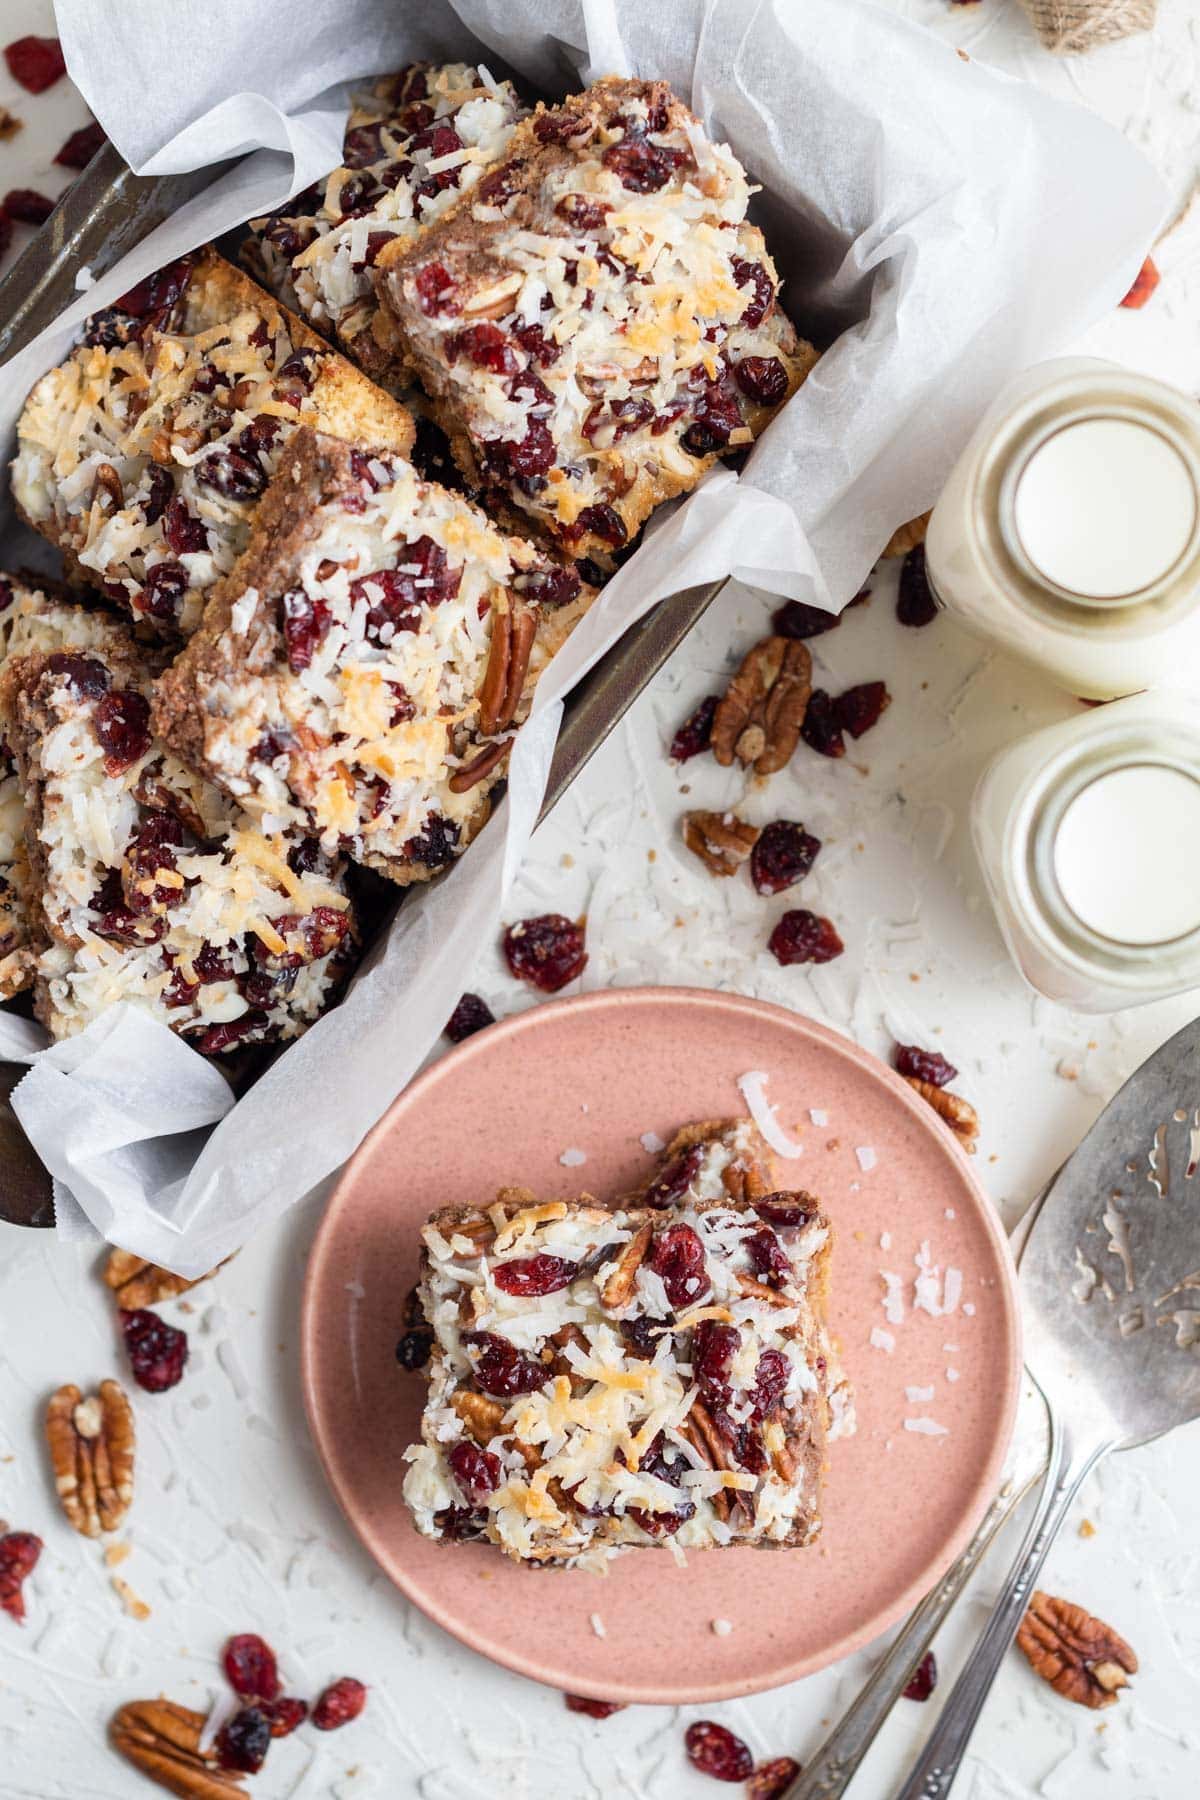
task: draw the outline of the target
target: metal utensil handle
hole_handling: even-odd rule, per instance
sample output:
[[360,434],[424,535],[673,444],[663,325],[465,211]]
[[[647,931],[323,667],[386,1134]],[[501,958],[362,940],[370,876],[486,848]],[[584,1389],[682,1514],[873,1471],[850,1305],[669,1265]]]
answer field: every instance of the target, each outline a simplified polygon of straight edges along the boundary
[[910,1777],[896,1795],[894,1800],[942,1800],[949,1794],[976,1723],[1002,1661],[1018,1629],[1045,1558],[1086,1475],[1111,1446],[1111,1441],[1091,1439],[1077,1445],[1051,1408],[1048,1475],[1033,1519],[984,1631],[960,1675]]
[[843,1717],[780,1800],[841,1800],[878,1732],[994,1538],[1041,1472],[1026,1481],[1013,1480],[993,1501],[975,1535],[946,1574],[914,1610]]

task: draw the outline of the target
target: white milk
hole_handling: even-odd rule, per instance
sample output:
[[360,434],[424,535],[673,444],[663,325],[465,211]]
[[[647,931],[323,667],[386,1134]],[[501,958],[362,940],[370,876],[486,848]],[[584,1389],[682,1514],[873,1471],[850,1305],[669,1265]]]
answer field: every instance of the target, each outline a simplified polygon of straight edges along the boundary
[[1030,985],[1050,998],[1086,1011],[1109,1012],[1200,986],[1200,701],[1177,691],[1138,694],[1033,733],[1001,752],[985,770],[972,803],[972,826],[977,853],[1008,948]]
[[1107,700],[1165,681],[1200,691],[1200,407],[1164,384],[1097,359],[1067,358],[1035,366],[1011,383],[993,404],[951,473],[929,521],[925,563],[934,592],[945,607],[978,633],[1039,667],[1076,695]]

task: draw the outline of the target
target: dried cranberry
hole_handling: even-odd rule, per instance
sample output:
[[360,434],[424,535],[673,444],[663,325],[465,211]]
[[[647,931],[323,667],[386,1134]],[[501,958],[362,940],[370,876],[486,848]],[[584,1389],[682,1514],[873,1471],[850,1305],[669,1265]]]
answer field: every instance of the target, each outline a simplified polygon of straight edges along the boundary
[[258,938],[254,940],[254,957],[261,967],[274,971],[297,969],[330,955],[342,942],[350,930],[350,915],[348,911],[321,904],[306,915],[289,914],[278,917],[270,922],[275,932],[289,944],[299,937],[303,946],[299,949],[286,949],[280,952],[269,951]]
[[893,1053],[893,1065],[901,1075],[926,1082],[941,1089],[957,1077],[959,1071],[939,1053],[925,1051],[917,1046],[896,1044]]
[[120,1321],[135,1380],[147,1391],[156,1393],[171,1389],[181,1379],[188,1356],[188,1340],[185,1332],[169,1324],[149,1309],[127,1310],[121,1309]]
[[907,1685],[903,1690],[903,1697],[916,1701],[923,1702],[928,1700],[937,1686],[938,1670],[934,1653],[929,1650],[921,1660]]
[[784,912],[768,939],[768,947],[778,962],[786,966],[795,963],[825,963],[841,955],[844,950],[843,942],[829,919],[820,917],[805,909]]
[[382,160],[385,155],[382,138],[384,126],[381,120],[370,124],[355,127],[346,133],[343,146],[343,166],[350,169],[362,169]]
[[696,1769],[721,1781],[740,1782],[749,1779],[754,1767],[752,1755],[745,1743],[722,1725],[709,1721],[697,1721],[688,1727],[685,1737],[686,1755]]
[[920,544],[913,547],[904,558],[900,573],[896,615],[902,625],[917,628],[927,626],[937,615],[938,605],[929,584],[926,568],[925,545]]
[[170,472],[160,465],[153,465],[150,472],[148,496],[138,502],[146,524],[153,524],[163,517],[174,492],[174,487]]
[[757,404],[774,406],[784,398],[788,385],[787,372],[782,362],[775,357],[745,356],[733,365],[734,380],[745,395]]
[[90,910],[96,915],[92,930],[101,938],[135,947],[152,944],[160,940],[166,931],[166,919],[145,917],[147,902],[140,897],[137,911],[127,904],[120,871],[114,868],[109,871],[89,902]]
[[775,635],[801,640],[824,634],[840,625],[841,616],[797,600],[789,600],[773,614],[772,628]]
[[77,170],[85,168],[108,140],[102,126],[96,121],[71,133],[54,158],[55,165]]
[[519,365],[506,333],[494,323],[484,322],[463,329],[451,337],[449,347],[452,354],[466,356],[474,365],[499,374],[512,374],[517,372]]
[[785,820],[776,820],[768,824],[760,834],[751,852],[750,871],[754,887],[759,894],[775,894],[799,882],[808,875],[821,848],[821,841],[805,830],[801,823]]
[[272,1739],[282,1738],[291,1734],[308,1716],[308,1705],[304,1700],[292,1697],[281,1697],[270,1701],[263,1702],[258,1709],[267,1721]]
[[665,1210],[677,1204],[684,1196],[690,1184],[698,1172],[703,1159],[704,1147],[698,1143],[690,1146],[663,1168],[644,1193],[641,1204],[652,1209]]
[[625,1703],[602,1701],[566,1693],[564,1699],[568,1710],[600,1720],[606,1719],[621,1710],[625,1710]]
[[234,971],[230,960],[225,956],[211,943],[205,942],[194,959],[193,966],[198,977],[199,984],[204,985],[233,980]]
[[[598,405],[591,408],[582,425],[582,433],[591,441],[602,427],[607,429],[613,444],[642,427],[653,415],[653,408],[647,400],[633,396],[611,402],[610,406]],[[624,542],[623,538],[614,541]]]
[[807,1224],[819,1213],[819,1204],[813,1197],[802,1191],[780,1191],[754,1200],[754,1210],[758,1216],[777,1227],[786,1228]]
[[683,435],[681,443],[692,455],[701,456],[720,450],[727,444],[733,432],[743,424],[742,415],[735,396],[723,381],[706,383],[694,407],[694,422]]
[[3,203],[3,211],[12,221],[38,226],[45,222],[54,208],[55,201],[37,191],[30,189],[18,189],[6,193]]
[[103,664],[94,658],[71,652],[54,652],[47,658],[46,667],[48,671],[63,678],[75,696],[80,699],[95,699],[107,692],[109,684],[109,675]]
[[791,1371],[791,1365],[783,1351],[775,1348],[767,1348],[762,1351],[758,1362],[753,1393],[753,1411],[756,1419],[765,1420],[778,1408],[786,1391]]
[[[276,382],[298,388],[305,394],[311,391],[323,353],[311,347],[302,347],[293,350],[276,372]],[[261,415],[272,427],[272,438],[278,429],[278,422],[267,415]],[[255,425],[260,422],[256,418]]]
[[483,1528],[486,1523],[486,1513],[481,1513],[465,1507],[450,1507],[439,1510],[434,1516],[434,1523],[445,1539],[452,1541],[466,1541],[478,1538],[483,1535]]
[[711,745],[712,726],[720,696],[708,695],[677,730],[672,740],[669,753],[672,761],[685,762],[709,749]]
[[783,1286],[792,1276],[791,1263],[778,1237],[768,1224],[763,1226],[745,1238],[745,1248],[755,1275],[760,1281],[771,1286]]
[[499,1264],[492,1269],[492,1276],[496,1286],[506,1293],[516,1296],[542,1296],[564,1289],[574,1280],[579,1268],[576,1262],[553,1255],[542,1253],[526,1259],[517,1259]]
[[30,35],[11,42],[5,47],[4,56],[10,74],[18,84],[32,94],[41,94],[65,74],[65,61],[58,38]]
[[675,1224],[655,1238],[646,1260],[647,1266],[660,1276],[669,1302],[675,1311],[682,1310],[698,1301],[708,1290],[709,1283],[706,1271],[704,1247],[696,1232],[687,1224]]
[[842,729],[831,697],[825,689],[816,688],[810,695],[801,727],[801,736],[809,747],[828,758],[839,758],[845,755],[845,744]]
[[561,354],[561,346],[547,337],[541,324],[535,323],[516,327],[513,334],[533,361],[543,368],[555,363]]
[[555,206],[556,213],[575,229],[582,232],[601,230],[605,227],[607,215],[612,209],[611,204],[575,192],[559,198]]
[[1145,305],[1159,285],[1160,275],[1154,260],[1147,256],[1127,293],[1119,303],[1121,307],[1129,309],[1139,309]]
[[394,699],[389,717],[389,726],[394,727],[415,718],[416,708],[403,684],[388,679],[384,684]]
[[463,1343],[478,1347],[479,1354],[474,1366],[475,1377],[481,1389],[494,1397],[507,1398],[535,1391],[542,1386],[548,1377],[548,1371],[541,1363],[521,1352],[508,1340],[496,1334],[480,1331],[463,1333]]
[[515,578],[514,588],[531,602],[547,609],[556,609],[574,600],[581,589],[581,577],[575,568],[553,563],[527,571]]
[[142,612],[164,621],[174,623],[178,615],[179,603],[191,584],[186,568],[179,561],[164,559],[148,569],[143,586],[132,602],[134,610]]
[[620,547],[627,541],[628,530],[622,518],[612,506],[604,503],[587,506],[582,509],[575,522],[576,530],[571,535],[591,533],[614,547]]
[[423,100],[428,96],[428,81],[426,68],[420,64],[415,63],[406,66],[393,77],[390,86],[393,102],[397,106]]
[[115,301],[118,310],[138,318],[145,318],[169,311],[182,296],[190,280],[193,265],[191,257],[184,257],[150,274]]
[[747,1787],[746,1800],[779,1800],[801,1772],[801,1766],[793,1757],[781,1756],[758,1765],[750,1776]]
[[263,1011],[250,1011],[233,1020],[216,1024],[204,1031],[196,1041],[195,1046],[199,1054],[216,1056],[256,1035],[263,1036],[268,1025],[268,1019]]
[[543,419],[530,417],[524,437],[518,440],[504,439],[490,440],[487,446],[488,461],[497,462],[515,478],[522,481],[542,476],[554,464],[556,452],[555,440]]
[[14,603],[15,595],[11,581],[4,577],[0,577],[0,613],[7,611]]
[[511,198],[516,189],[517,178],[522,165],[518,162],[508,162],[489,172],[480,182],[476,190],[476,199],[492,206],[501,207]]
[[274,1700],[281,1690],[275,1653],[259,1634],[245,1633],[229,1637],[224,1648],[222,1661],[226,1676],[236,1695],[245,1700]]
[[98,740],[105,753],[105,771],[111,777],[119,776],[147,752],[151,744],[149,703],[144,696],[134,690],[112,690],[99,701],[94,712],[94,726]]
[[418,273],[414,281],[418,304],[426,316],[451,316],[461,312],[461,303],[456,299],[457,285],[442,263],[433,262],[425,265]]
[[446,1034],[455,1044],[496,1022],[488,1005],[476,994],[468,992],[462,995],[444,1029]]
[[[640,1315],[636,1317],[619,1320],[619,1331],[631,1354],[640,1359],[653,1360],[663,1330],[668,1328],[667,1321]],[[612,1260],[609,1255],[603,1260]]]
[[577,116],[565,111],[551,111],[538,113],[533,120],[534,134],[542,144],[561,141],[583,130],[584,124]]
[[694,1378],[707,1398],[726,1399],[729,1389],[732,1359],[741,1344],[741,1335],[737,1327],[715,1320],[707,1319],[701,1321],[693,1330],[691,1358]]
[[191,512],[182,498],[177,496],[167,506],[163,526],[164,537],[169,547],[177,556],[205,551],[208,543],[207,530],[201,521]]
[[405,1333],[398,1341],[395,1353],[397,1362],[406,1370],[413,1372],[426,1366],[432,1351],[433,1335],[428,1328],[416,1328]]
[[838,725],[857,739],[873,726],[891,703],[891,697],[883,681],[874,681],[856,685],[842,693],[834,703],[834,712]]
[[367,1687],[355,1678],[343,1677],[324,1690],[313,1708],[311,1721],[315,1728],[326,1731],[339,1728],[357,1718],[366,1706]]
[[321,599],[311,597],[299,587],[284,594],[281,600],[283,633],[288,663],[293,672],[299,673],[310,666],[316,651],[327,635],[332,618],[329,606]]
[[740,323],[749,329],[757,328],[768,315],[774,302],[776,288],[762,263],[750,262],[735,256],[730,260],[735,283],[739,287],[749,286],[752,290],[752,298],[740,317]]
[[196,466],[196,481],[233,500],[245,500],[259,497],[266,487],[268,476],[258,460],[236,449],[225,449],[212,452]]
[[242,1710],[229,1720],[217,1735],[214,1746],[218,1764],[222,1769],[253,1774],[261,1769],[269,1749],[272,1735],[270,1725],[263,1712],[256,1707],[249,1707]]
[[374,210],[383,195],[383,189],[370,173],[361,172],[342,182],[337,197],[337,214],[342,219],[361,216]]
[[686,160],[683,152],[663,146],[654,145],[644,138],[627,134],[624,138],[609,146],[602,154],[602,163],[617,174],[623,186],[634,192],[647,193],[658,191],[668,183],[675,169]]
[[480,1507],[489,1495],[499,1487],[501,1478],[501,1465],[498,1457],[468,1439],[455,1444],[447,1453],[447,1463],[458,1487],[469,1504]]
[[266,228],[263,234],[265,240],[273,245],[285,260],[292,261],[316,239],[317,228],[311,221],[300,218],[281,217],[274,220]]
[[[639,1469],[678,1489],[680,1476],[690,1467],[679,1448],[668,1444],[661,1432],[656,1435],[648,1449],[640,1458]],[[681,1494],[670,1512],[650,1512],[640,1508],[629,1508],[629,1515],[653,1538],[672,1536],[695,1515],[695,1503]]]
[[407,860],[420,863],[431,869],[438,869],[447,865],[455,856],[460,834],[458,825],[439,814],[431,814],[420,834],[409,839],[403,844],[403,853]]
[[559,914],[546,914],[516,923],[506,930],[503,941],[504,954],[512,974],[545,992],[556,992],[582,973],[587,961],[583,927]]
[[0,1608],[19,1624],[26,1617],[23,1584],[38,1562],[43,1546],[42,1540],[32,1533],[14,1530],[0,1535]]

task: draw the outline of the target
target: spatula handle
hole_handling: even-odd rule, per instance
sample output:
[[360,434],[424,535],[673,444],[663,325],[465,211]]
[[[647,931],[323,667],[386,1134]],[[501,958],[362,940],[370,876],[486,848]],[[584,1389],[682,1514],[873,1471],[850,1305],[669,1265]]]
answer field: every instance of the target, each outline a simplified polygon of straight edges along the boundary
[[984,1631],[955,1685],[909,1779],[895,1796],[895,1800],[944,1800],[950,1792],[982,1707],[1032,1596],[1040,1570],[1082,1481],[1111,1445],[1106,1440],[1075,1443],[1052,1411],[1050,1450],[1046,1482],[1024,1541]]

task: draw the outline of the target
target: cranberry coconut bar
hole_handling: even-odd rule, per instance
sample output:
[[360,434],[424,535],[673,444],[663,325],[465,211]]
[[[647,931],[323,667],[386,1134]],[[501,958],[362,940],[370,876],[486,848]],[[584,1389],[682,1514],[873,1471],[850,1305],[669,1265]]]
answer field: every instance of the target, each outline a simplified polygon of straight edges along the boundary
[[424,1233],[420,1298],[435,1339],[420,1444],[409,1448],[405,1495],[420,1531],[438,1539],[486,1539],[521,1563],[602,1568],[623,1550],[664,1542],[678,1550],[737,1544],[794,1547],[811,1543],[820,1530],[820,1489],[829,1416],[822,1328],[832,1234],[820,1210],[791,1196],[735,1201],[723,1196],[669,1211],[601,1206],[589,1199],[539,1204],[524,1190],[506,1190],[488,1210],[448,1208],[434,1214]]
[[382,80],[353,106],[345,138],[343,165],[328,177],[318,205],[252,221],[247,259],[260,265],[266,285],[319,329],[337,338],[349,355],[373,376],[396,383],[396,363],[372,329],[378,312],[371,271],[382,249],[394,239],[408,241],[471,189],[504,154],[515,124],[525,111],[509,81],[494,81],[485,69],[456,63],[439,66],[414,64]]
[[[78,604],[18,576],[0,575],[0,672],[10,659],[58,650],[103,650],[125,640],[124,627],[104,612]],[[4,724],[0,719],[0,999],[8,999],[32,985],[37,956],[31,927],[23,793]]]
[[16,505],[28,522],[62,548],[71,580],[98,587],[159,635],[188,635],[198,624],[207,592],[245,547],[257,504],[292,432],[302,420],[358,444],[407,453],[414,435],[410,416],[259,287],[210,249],[155,274],[89,322],[82,345],[33,387],[20,420],[12,483]]
[[338,866],[327,864],[312,840],[263,835],[211,785],[191,774],[150,732],[150,667],[130,634],[114,624],[120,643],[8,660],[0,692],[26,800],[33,922],[40,940],[34,1010],[56,1039],[78,1032],[119,999],[147,1009],[206,1054],[298,1035],[330,1003],[350,965],[354,936],[353,920]]
[[428,392],[468,481],[522,512],[578,555],[608,554],[631,538],[657,503],[692,488],[716,455],[749,444],[814,365],[816,352],[798,337],[777,303],[779,283],[759,230],[745,221],[750,186],[728,147],[710,143],[699,123],[664,83],[609,78],[551,111],[540,108],[514,131],[505,160],[412,242],[398,240],[380,249],[374,279],[397,345]]
[[362,457],[334,439],[298,432],[259,513],[247,554],[211,600],[202,627],[157,686],[155,728],[190,765],[203,771],[257,817],[312,832],[330,852],[340,847],[402,885],[425,878],[457,856],[482,823],[530,685],[591,596],[574,570],[549,561],[525,541],[504,536],[475,507],[419,476],[398,457]]

